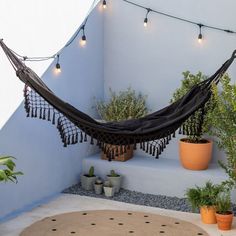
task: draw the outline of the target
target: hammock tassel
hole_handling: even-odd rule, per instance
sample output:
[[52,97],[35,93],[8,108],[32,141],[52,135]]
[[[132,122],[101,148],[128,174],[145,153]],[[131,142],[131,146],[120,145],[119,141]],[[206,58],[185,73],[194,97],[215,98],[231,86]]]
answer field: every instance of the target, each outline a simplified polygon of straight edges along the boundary
[[94,141],[92,136],[91,135],[90,144],[93,145],[94,145]]
[[46,120],[46,108],[44,108],[43,111],[43,120]]
[[54,111],[53,113],[52,124],[55,125],[55,116],[56,116]]
[[87,135],[88,134],[84,133],[84,142],[87,142]]
[[84,142],[83,141],[83,133],[81,131],[80,136],[80,143]]
[[50,109],[48,109],[48,121],[51,121],[50,113]]

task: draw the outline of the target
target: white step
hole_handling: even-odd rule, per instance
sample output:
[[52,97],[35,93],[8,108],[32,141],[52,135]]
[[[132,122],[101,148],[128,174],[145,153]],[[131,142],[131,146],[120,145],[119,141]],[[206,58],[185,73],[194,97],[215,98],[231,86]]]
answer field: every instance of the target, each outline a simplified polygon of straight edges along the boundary
[[[95,174],[103,178],[113,169],[119,174],[123,175],[123,182],[122,187],[126,189],[137,191],[144,193],[164,195],[169,196],[184,197],[186,189],[197,185],[201,186],[205,184],[206,181],[210,180],[214,183],[219,183],[227,178],[227,177],[223,170],[216,164],[211,164],[207,170],[199,171],[193,171],[185,169],[182,167],[178,160],[172,159],[165,159],[163,158],[157,159],[150,157],[136,155],[130,160],[123,162],[100,160],[100,154],[96,154],[83,159],[83,171],[87,171],[91,166],[95,166]],[[234,191],[233,197],[233,202],[236,202],[236,195]]]

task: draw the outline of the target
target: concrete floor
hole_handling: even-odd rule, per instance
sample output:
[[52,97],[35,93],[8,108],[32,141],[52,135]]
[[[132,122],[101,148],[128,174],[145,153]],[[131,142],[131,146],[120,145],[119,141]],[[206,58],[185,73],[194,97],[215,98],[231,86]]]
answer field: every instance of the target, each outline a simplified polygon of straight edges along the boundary
[[15,218],[4,223],[0,224],[0,236],[18,236],[23,229],[33,223],[46,217],[67,212],[77,211],[92,210],[100,210],[105,209],[122,210],[139,211],[159,214],[177,218],[191,222],[199,226],[208,232],[210,236],[236,236],[236,218],[234,218],[233,230],[226,232],[218,230],[216,225],[205,225],[201,223],[200,218],[198,214],[179,212],[175,211],[143,206],[136,205],[107,200],[76,195],[65,194],[61,194],[59,197],[46,204],[41,205],[29,212],[22,213],[21,215]]

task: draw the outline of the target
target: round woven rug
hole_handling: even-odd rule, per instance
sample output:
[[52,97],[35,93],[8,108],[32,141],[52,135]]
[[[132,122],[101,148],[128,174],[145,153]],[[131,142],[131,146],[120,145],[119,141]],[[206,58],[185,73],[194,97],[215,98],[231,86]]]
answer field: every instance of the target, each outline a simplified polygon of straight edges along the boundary
[[19,236],[70,236],[74,235],[89,236],[145,236],[159,236],[157,235],[166,236],[198,236],[200,235],[209,236],[206,232],[197,226],[188,222],[173,218],[159,215],[139,212],[103,210],[96,211],[73,212],[57,215],[52,217],[48,217],[31,225],[22,232]]

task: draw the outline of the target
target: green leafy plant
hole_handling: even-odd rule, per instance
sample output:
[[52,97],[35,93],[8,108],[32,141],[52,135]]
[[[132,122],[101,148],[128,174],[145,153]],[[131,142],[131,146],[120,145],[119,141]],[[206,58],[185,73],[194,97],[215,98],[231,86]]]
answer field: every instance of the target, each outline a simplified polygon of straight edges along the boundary
[[221,194],[219,194],[216,200],[216,210],[218,214],[221,214],[226,215],[230,213],[231,213],[231,202],[230,193],[228,192],[224,192]]
[[215,206],[216,204],[216,200],[218,195],[223,191],[223,187],[220,185],[216,185],[209,181],[207,181],[205,185],[206,186],[201,187],[197,186],[195,188],[191,188],[187,189],[186,194],[185,194],[193,209],[194,210],[195,210],[200,207],[205,206]]
[[14,170],[16,165],[15,164],[13,160],[15,158],[11,156],[4,156],[0,157],[0,166],[1,166],[6,169],[0,169],[0,182],[5,181],[5,182],[10,181],[17,183],[17,176],[19,175],[23,175],[23,173],[18,171],[19,172],[15,172]]
[[103,120],[108,121],[119,121],[126,120],[134,118],[139,118],[145,116],[148,112],[148,110],[146,106],[146,96],[144,96],[140,93],[136,94],[135,90],[128,88],[128,89],[124,91],[120,91],[118,94],[110,89],[110,99],[108,102],[100,101],[96,102],[96,107],[99,114]]
[[219,161],[220,166],[225,170],[229,177],[230,178],[222,183],[222,184],[228,187],[229,190],[236,186],[236,181],[236,122],[236,85],[231,83],[230,77],[226,73],[221,79],[221,83],[222,87],[218,86],[213,86],[214,108],[212,112],[207,115],[207,118],[212,127],[210,134],[218,138],[216,139],[219,148],[224,150],[226,154],[227,158],[226,162]]
[[119,177],[121,175],[117,174],[114,170],[111,170],[110,173],[110,175],[108,176],[113,177]]
[[94,167],[92,165],[89,170],[88,176],[91,177],[95,176],[94,175]]
[[[200,72],[199,72],[195,75],[190,73],[189,71],[186,71],[182,73],[184,77],[185,78],[181,81],[181,85],[173,94],[173,96],[170,102],[173,103],[180,99],[182,97],[194,86],[203,81],[207,79],[207,77]],[[201,113],[197,111],[184,123],[184,124],[187,130],[191,125],[194,121],[197,125],[201,117]],[[190,142],[191,143],[200,143],[205,141],[202,139],[202,135],[200,133],[199,135],[195,134],[196,135],[188,135],[186,141]],[[208,126],[207,119],[205,119],[203,123],[202,128],[203,133],[204,133],[208,132],[209,124]],[[210,101],[205,105],[208,106],[208,112],[210,112],[211,105],[211,101]]]

